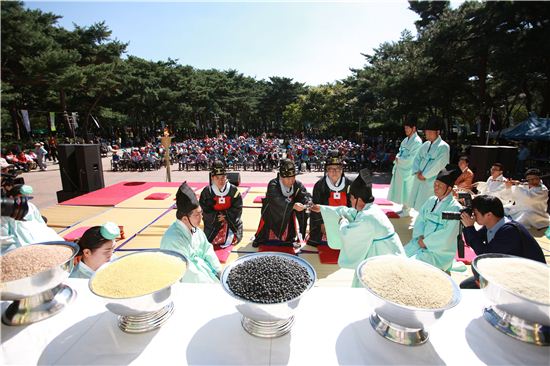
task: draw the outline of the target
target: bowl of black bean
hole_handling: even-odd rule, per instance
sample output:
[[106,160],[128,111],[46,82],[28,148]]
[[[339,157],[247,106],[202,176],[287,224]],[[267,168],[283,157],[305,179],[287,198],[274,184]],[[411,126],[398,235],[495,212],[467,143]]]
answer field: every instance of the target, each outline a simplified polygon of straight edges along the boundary
[[261,252],[247,255],[241,257],[226,267],[221,276],[221,282],[224,289],[228,294],[237,300],[236,308],[242,315],[242,324],[245,330],[254,336],[270,338],[281,336],[289,332],[294,321],[294,314],[302,297],[314,284],[316,280],[316,273],[312,266],[306,261],[296,256],[282,253],[268,252]]

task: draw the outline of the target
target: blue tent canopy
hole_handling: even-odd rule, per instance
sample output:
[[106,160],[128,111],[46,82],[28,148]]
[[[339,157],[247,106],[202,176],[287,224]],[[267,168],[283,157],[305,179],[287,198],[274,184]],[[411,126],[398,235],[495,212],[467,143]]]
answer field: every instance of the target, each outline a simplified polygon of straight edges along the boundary
[[550,118],[538,118],[535,113],[530,113],[529,117],[524,121],[517,125],[500,131],[500,138],[511,140],[527,140],[546,141],[550,141]]

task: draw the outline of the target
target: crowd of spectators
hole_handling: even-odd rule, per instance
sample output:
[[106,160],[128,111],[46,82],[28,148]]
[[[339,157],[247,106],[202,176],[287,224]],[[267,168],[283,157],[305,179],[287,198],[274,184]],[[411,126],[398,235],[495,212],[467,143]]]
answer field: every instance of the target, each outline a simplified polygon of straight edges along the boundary
[[[337,150],[342,157],[347,171],[357,171],[365,167],[375,171],[389,171],[395,158],[396,145],[398,141],[377,138],[367,143],[358,143],[343,139],[330,139],[292,138],[282,139],[265,136],[253,137],[244,135],[233,138],[229,138],[223,134],[216,137],[197,139],[188,139],[181,141],[173,141],[169,149],[170,160],[172,164],[177,163],[179,170],[206,170],[214,160],[223,160],[228,168],[232,170],[243,170],[270,171],[276,168],[280,159],[288,158],[294,161],[299,171],[323,171],[324,161],[329,151]],[[144,146],[119,149],[113,150],[112,170],[136,170],[157,169],[164,165],[165,148],[159,142],[148,143]]]

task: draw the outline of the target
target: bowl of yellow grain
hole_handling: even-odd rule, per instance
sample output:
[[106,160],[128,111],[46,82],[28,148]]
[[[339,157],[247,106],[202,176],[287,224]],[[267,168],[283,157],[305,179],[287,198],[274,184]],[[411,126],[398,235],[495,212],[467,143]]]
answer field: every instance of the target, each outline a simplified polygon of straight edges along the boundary
[[499,317],[507,318],[506,314],[511,315],[526,321],[548,327],[550,323],[550,268],[547,264],[524,258],[502,254],[491,253],[478,256],[472,263],[472,267],[479,275],[479,282],[484,294],[492,304],[493,309],[497,312]]
[[158,249],[153,249],[132,253],[116,259],[101,266],[89,280],[89,287],[92,293],[104,299],[106,308],[112,312],[123,317],[144,317],[172,304],[171,297],[171,286],[182,278],[187,269],[187,259],[177,252]]
[[369,305],[374,309],[370,319],[371,324],[379,334],[397,343],[408,345],[415,345],[424,343],[428,338],[427,329],[435,323],[442,316],[444,312],[456,306],[461,300],[461,295],[459,287],[446,273],[431,265],[415,259],[392,255],[384,255],[369,258],[360,263],[357,269],[357,275],[360,281],[367,291]]

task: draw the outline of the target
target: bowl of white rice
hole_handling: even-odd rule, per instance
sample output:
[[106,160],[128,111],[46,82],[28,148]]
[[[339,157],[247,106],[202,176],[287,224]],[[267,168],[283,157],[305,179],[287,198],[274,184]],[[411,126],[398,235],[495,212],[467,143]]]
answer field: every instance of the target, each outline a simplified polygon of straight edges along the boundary
[[445,311],[457,305],[461,299],[460,289],[454,281],[443,271],[427,263],[401,256],[389,255],[383,255],[369,258],[360,263],[357,269],[357,275],[363,285],[367,290],[369,303],[378,317],[395,326],[412,330],[417,329],[423,330],[428,328],[443,315]]
[[524,258],[502,254],[490,253],[478,256],[472,263],[472,267],[479,275],[480,286],[484,294],[497,309],[506,313],[527,321],[541,325],[550,326],[550,268],[547,264]]

